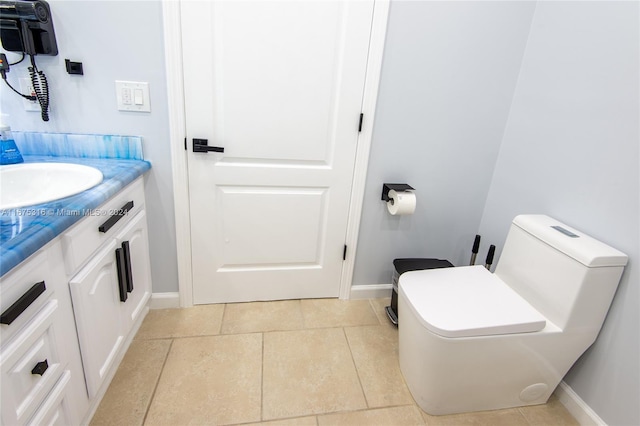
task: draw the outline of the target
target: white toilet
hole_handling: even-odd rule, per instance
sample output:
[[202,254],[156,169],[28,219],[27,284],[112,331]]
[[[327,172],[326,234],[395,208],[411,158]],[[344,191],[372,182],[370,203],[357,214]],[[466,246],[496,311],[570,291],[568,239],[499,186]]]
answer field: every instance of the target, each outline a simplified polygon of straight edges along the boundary
[[626,255],[547,216],[539,215],[523,215],[515,217],[494,275],[482,266],[474,266],[406,272],[399,279],[399,358],[401,370],[412,395],[423,410],[434,415],[486,410],[545,403],[565,374],[578,358],[595,340],[601,328],[627,261]]

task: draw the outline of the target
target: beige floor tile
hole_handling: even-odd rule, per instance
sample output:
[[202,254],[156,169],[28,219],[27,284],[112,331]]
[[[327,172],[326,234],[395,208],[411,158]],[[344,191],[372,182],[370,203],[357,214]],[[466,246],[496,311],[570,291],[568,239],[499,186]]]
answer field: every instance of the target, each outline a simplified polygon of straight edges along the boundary
[[351,300],[329,299],[309,299],[301,301],[301,305],[305,328],[341,327],[345,326],[376,325],[380,323],[368,300]]
[[264,333],[263,397],[263,419],[267,420],[366,408],[366,404],[344,332],[340,327],[326,329]]
[[548,425],[561,426],[577,425],[579,424],[571,414],[567,410],[555,395],[552,395],[547,404],[532,406],[518,408],[518,409],[526,419],[531,426],[544,426]]
[[[546,405],[448,416],[429,416],[414,405],[367,409],[365,394],[370,404],[402,404],[402,390],[386,391],[399,385],[391,371],[392,349],[396,330],[378,310],[389,303],[388,299],[374,299],[367,301],[306,301],[306,319],[311,330],[277,331],[258,334],[217,335],[222,327],[224,305],[212,305],[186,309],[151,311],[130,347],[92,421],[91,425],[110,424],[140,425],[149,406],[146,424],[219,424],[257,422],[264,425],[279,426],[342,424],[374,425],[419,424],[414,415],[416,411],[427,425],[574,425],[578,424],[554,395]],[[284,314],[287,302],[265,302],[231,313],[226,333],[259,328],[278,327],[279,315]],[[273,325],[259,325],[251,313],[268,312],[272,317],[261,320]],[[371,321],[372,314],[376,325],[318,329],[313,327],[337,327]],[[161,338],[179,336],[204,335],[171,341]]]
[[391,322],[388,318],[385,309],[385,307],[390,305],[391,302],[390,297],[386,298],[370,299],[369,301],[375,313],[379,320],[382,325],[388,325],[394,328],[397,328]]
[[92,420],[90,425],[141,425],[143,421],[170,346],[172,340],[154,340],[150,341],[133,341],[123,359],[111,383]]
[[315,416],[311,416],[307,417],[295,418],[288,419],[268,421],[256,423],[252,423],[245,426],[255,426],[259,425],[264,426],[317,426],[317,420]]
[[221,325],[224,307],[221,303],[216,305],[205,305],[179,309],[170,309],[150,310],[147,316],[143,322],[136,336],[136,339],[147,339],[180,337],[214,335],[219,334]]
[[303,329],[303,322],[300,304],[300,300],[288,300],[286,301],[240,303],[230,304],[226,305],[222,323],[221,334],[230,334],[273,331],[292,330]]
[[239,335],[199,337],[174,340],[156,390],[145,424],[181,425],[186,424],[224,424],[260,421],[262,342],[262,334],[244,334]]
[[345,328],[345,330],[365,396],[369,407],[383,407],[397,405],[414,404],[413,399],[404,381],[398,362],[398,333],[396,328],[383,325],[376,326],[354,327]]
[[413,404],[408,406],[394,407],[343,413],[337,413],[318,417],[318,422],[319,426],[364,426],[392,426],[396,425],[400,426],[425,425],[420,413],[420,409]]
[[478,412],[439,416],[432,416],[424,412],[422,412],[426,425],[431,426],[529,426],[526,420],[521,414],[518,409],[510,409],[491,411]]

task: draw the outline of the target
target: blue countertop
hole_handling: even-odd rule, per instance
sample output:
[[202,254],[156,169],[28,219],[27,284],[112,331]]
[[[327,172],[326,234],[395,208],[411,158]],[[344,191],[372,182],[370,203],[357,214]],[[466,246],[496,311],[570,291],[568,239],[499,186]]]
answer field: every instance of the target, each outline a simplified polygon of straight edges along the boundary
[[151,168],[151,163],[138,159],[121,159],[81,158],[60,156],[24,155],[25,162],[52,162],[81,164],[97,168],[102,172],[104,177],[102,183],[79,194],[51,202],[21,208],[0,210],[0,276],[4,275],[57,236],[83,218],[83,212],[97,208],[126,186]]

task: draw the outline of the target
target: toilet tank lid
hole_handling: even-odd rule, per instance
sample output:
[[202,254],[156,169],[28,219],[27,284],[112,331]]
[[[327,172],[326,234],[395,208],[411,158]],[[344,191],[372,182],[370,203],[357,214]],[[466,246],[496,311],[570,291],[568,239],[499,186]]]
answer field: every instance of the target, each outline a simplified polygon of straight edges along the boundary
[[585,234],[546,215],[519,215],[513,220],[513,224],[533,236],[588,267],[625,266],[628,259],[627,255]]

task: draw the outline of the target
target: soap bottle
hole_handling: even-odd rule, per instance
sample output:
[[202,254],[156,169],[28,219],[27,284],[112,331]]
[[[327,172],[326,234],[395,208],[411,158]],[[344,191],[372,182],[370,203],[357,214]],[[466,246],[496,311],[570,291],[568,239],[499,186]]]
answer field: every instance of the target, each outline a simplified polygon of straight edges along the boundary
[[8,125],[0,124],[0,165],[15,164],[24,162],[24,160],[16,145],[12,135],[10,127]]

